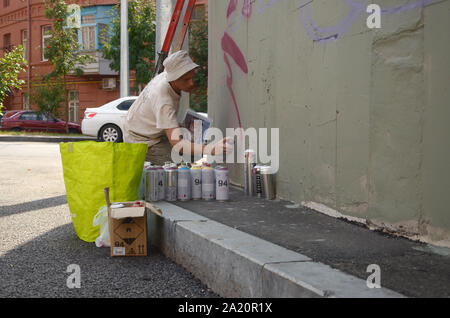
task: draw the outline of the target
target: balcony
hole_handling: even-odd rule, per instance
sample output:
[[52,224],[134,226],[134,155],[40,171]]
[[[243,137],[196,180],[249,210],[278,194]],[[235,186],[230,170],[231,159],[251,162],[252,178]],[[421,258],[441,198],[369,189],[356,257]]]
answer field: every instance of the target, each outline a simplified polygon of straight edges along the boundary
[[87,54],[93,56],[94,58],[94,62],[86,64],[85,66],[81,67],[81,68],[84,72],[84,74],[88,74],[109,75],[117,75],[120,73],[110,69],[109,65],[111,60],[107,60],[103,58],[101,52],[97,51],[92,51],[94,52],[82,52],[83,54]]

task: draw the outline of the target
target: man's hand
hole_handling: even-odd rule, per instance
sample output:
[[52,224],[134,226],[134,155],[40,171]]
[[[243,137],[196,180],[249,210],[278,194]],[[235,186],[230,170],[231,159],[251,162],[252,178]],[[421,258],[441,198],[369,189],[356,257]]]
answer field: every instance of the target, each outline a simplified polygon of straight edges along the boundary
[[[199,144],[195,144],[191,143],[191,154],[195,154],[200,151],[202,151],[201,155],[205,154],[214,156],[224,154],[232,154],[234,150],[234,139],[231,137],[227,137],[216,143],[204,146]],[[172,138],[181,136],[181,133],[177,130],[180,128],[174,128],[172,129],[166,129],[165,131],[170,143],[174,148],[179,142],[188,143],[188,141],[186,141],[181,138]]]
[[172,146],[173,147],[182,140],[181,137],[182,134],[179,131],[180,128],[178,127],[179,128],[166,129],[165,132],[167,137],[169,141]]
[[205,152],[214,156],[217,155],[225,154],[229,154],[233,153],[234,149],[234,142],[233,138],[229,137],[227,137],[212,145],[209,145],[205,147]]

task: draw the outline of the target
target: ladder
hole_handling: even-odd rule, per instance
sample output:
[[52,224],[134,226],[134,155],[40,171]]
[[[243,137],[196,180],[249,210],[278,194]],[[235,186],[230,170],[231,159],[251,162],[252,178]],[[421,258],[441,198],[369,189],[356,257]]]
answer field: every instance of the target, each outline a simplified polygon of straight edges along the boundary
[[[167,57],[169,53],[175,34],[186,0],[177,0],[168,30],[161,50],[158,54],[158,58],[153,75],[153,78],[163,71],[163,62]],[[182,24],[174,50],[174,52],[181,50],[189,25],[192,16],[193,10],[195,6],[196,0],[188,0],[188,4]]]

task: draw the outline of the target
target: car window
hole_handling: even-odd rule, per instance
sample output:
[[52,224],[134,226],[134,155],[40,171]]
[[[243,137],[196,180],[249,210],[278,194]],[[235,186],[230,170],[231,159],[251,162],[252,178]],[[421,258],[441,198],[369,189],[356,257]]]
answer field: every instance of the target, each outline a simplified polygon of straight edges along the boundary
[[5,118],[10,118],[14,117],[21,112],[17,111],[6,111],[8,112],[4,113],[4,118],[7,119]]
[[51,120],[51,118],[47,118],[49,117],[45,114],[38,114],[37,117],[38,120],[43,121]]
[[123,102],[117,106],[117,109],[123,111],[128,111],[131,106],[134,102],[136,100],[132,99],[134,100],[128,100]]
[[23,113],[20,118],[22,120],[37,120],[37,114],[29,112],[30,113]]

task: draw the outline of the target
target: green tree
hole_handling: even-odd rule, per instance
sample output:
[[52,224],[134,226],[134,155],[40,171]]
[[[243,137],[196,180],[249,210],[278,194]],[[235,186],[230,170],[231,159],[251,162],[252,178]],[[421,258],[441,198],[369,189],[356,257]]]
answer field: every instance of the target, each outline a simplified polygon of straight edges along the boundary
[[[135,71],[136,82],[132,90],[138,92],[140,84],[147,84],[151,79],[154,68],[156,29],[155,20],[156,22],[156,13],[154,0],[129,0],[128,5],[129,58],[129,65],[130,71]],[[120,12],[120,5],[116,5],[109,14],[113,17],[112,27],[107,27],[102,34],[102,54],[105,59],[111,60],[110,66],[111,70],[120,71],[120,15],[116,13]]]
[[189,54],[196,63],[201,66],[195,77],[194,81],[197,88],[194,92],[190,94],[190,105],[195,111],[202,112],[207,112],[207,99],[208,77],[208,21],[202,20],[191,23],[190,31]]
[[80,53],[81,49],[79,44],[77,35],[78,29],[74,28],[67,28],[68,16],[69,15],[66,2],[62,0],[43,0],[45,4],[45,16],[53,21],[53,27],[52,36],[47,47],[43,48],[45,51],[45,55],[55,68],[48,76],[49,79],[53,79],[53,81],[62,83],[66,118],[67,120],[66,129],[68,133],[69,106],[67,83],[67,76],[73,74],[80,77],[83,73],[83,66],[95,60],[92,56]]
[[[64,83],[56,81],[53,77],[46,76],[42,76],[38,79],[32,82],[32,89],[30,94],[28,94],[31,102],[37,105],[39,109],[38,113],[45,114],[49,113],[54,115],[55,117],[59,117],[59,113],[58,111],[60,106],[64,101]],[[47,129],[48,131],[49,116],[47,116]]]
[[3,105],[3,101],[13,88],[19,89],[26,82],[17,78],[20,72],[24,71],[27,64],[27,62],[24,57],[24,48],[20,45],[9,52],[6,52],[0,60],[0,114],[2,113]]

